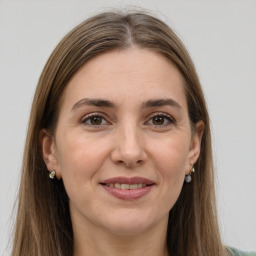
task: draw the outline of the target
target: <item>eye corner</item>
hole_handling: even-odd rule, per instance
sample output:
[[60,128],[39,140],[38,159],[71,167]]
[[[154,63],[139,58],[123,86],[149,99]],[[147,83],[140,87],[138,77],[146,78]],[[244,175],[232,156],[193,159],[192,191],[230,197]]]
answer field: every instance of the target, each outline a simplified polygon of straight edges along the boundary
[[102,127],[102,126],[110,124],[107,120],[107,118],[102,115],[104,114],[98,113],[91,113],[86,115],[81,118],[80,123],[89,127],[97,128],[98,127]]
[[[176,124],[176,120],[169,114],[161,112],[158,112],[151,115],[150,116],[148,121],[146,122],[145,123],[153,126],[157,128],[161,128],[171,126]],[[154,123],[154,118],[158,118],[158,120],[156,120],[160,123]]]

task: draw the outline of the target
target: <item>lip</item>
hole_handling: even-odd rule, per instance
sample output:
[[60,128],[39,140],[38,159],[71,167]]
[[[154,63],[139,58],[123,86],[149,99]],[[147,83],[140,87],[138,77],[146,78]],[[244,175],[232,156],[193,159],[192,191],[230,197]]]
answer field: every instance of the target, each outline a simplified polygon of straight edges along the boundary
[[119,176],[121,177],[115,177],[105,180],[104,180],[99,183],[104,184],[112,184],[116,183],[125,184],[136,184],[140,183],[148,185],[154,185],[155,183],[151,180],[141,177],[125,177]]
[[[138,199],[148,194],[154,186],[155,184],[154,182],[148,179],[141,177],[115,177],[108,179],[101,182],[100,183],[101,186],[110,194],[119,199],[125,200],[129,201]],[[116,184],[114,183],[127,184],[138,184],[140,183],[148,185],[146,186],[141,188],[130,190],[126,190],[118,189],[114,187],[109,187],[105,185],[108,184]]]

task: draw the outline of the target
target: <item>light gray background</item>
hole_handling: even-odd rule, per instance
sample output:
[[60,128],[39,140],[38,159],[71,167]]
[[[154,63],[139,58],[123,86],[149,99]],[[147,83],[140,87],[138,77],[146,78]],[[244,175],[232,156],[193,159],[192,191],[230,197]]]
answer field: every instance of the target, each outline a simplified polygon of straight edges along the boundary
[[135,5],[151,9],[174,29],[186,45],[196,65],[207,100],[212,122],[214,156],[217,174],[216,181],[217,195],[221,228],[225,243],[245,250],[256,249],[256,113],[256,0],[226,1],[188,1],[157,0],[125,1],[106,0],[80,1],[0,1],[0,132],[0,168],[1,172],[0,183],[0,255],[9,255],[8,251],[3,252],[7,245],[13,219],[11,215],[20,176],[20,169],[27,124],[33,94],[41,71],[51,52],[62,37],[74,26],[90,15],[105,10],[107,6],[117,8],[129,5]]

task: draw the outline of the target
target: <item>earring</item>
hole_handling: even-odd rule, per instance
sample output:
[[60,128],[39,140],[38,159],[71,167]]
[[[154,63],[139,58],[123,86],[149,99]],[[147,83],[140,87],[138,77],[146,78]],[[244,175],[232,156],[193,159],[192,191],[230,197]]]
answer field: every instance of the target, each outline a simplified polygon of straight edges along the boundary
[[54,178],[56,174],[56,172],[54,170],[50,172],[49,176],[51,179],[55,179]]
[[185,176],[185,181],[186,183],[190,183],[192,181],[192,177],[191,176],[192,172],[195,172],[195,170],[193,166],[189,174]]

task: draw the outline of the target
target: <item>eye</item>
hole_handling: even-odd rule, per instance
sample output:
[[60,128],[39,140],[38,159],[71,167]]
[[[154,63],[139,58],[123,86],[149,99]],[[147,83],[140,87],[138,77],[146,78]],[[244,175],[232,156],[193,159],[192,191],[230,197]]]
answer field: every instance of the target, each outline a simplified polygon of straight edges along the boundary
[[103,125],[108,124],[108,123],[105,118],[98,114],[91,114],[87,115],[83,118],[81,122],[84,124],[92,126],[99,126]]
[[172,124],[174,124],[175,123],[173,118],[170,116],[166,114],[162,114],[164,113],[160,114],[157,114],[152,117],[151,118],[147,123],[151,125],[158,126],[166,126]]

